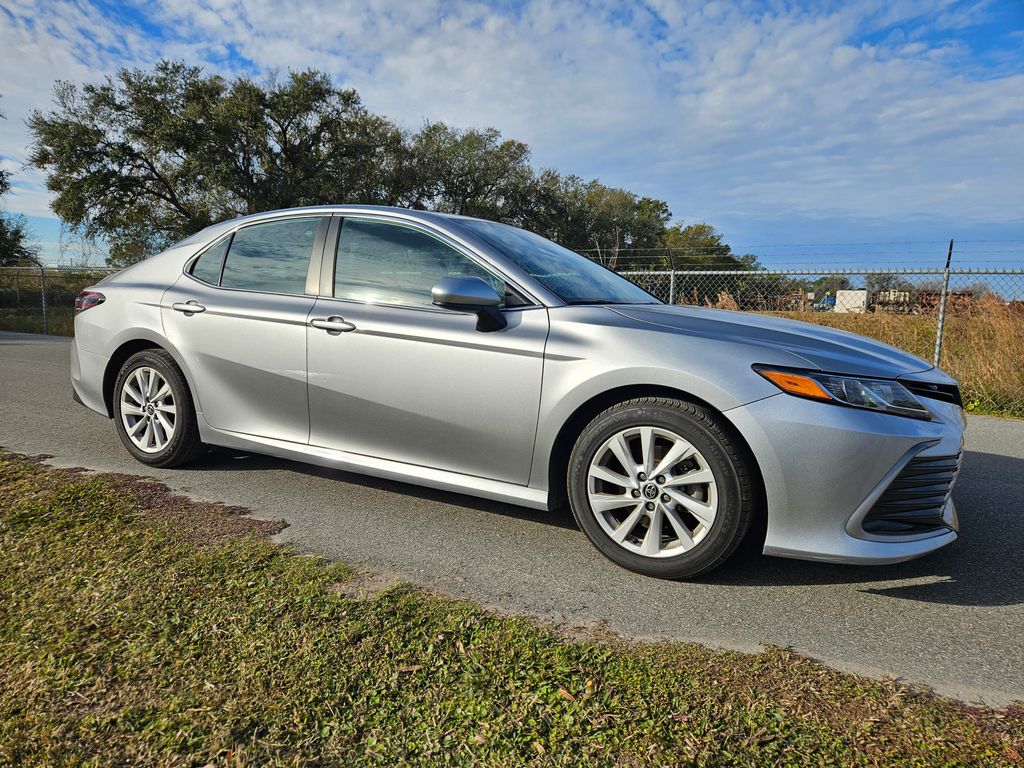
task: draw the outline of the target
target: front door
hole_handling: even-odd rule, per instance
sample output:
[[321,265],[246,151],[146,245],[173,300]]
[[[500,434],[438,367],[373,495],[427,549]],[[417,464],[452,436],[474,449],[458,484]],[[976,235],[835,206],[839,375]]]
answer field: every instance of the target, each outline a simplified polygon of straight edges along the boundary
[[310,318],[318,323],[307,328],[310,443],[365,455],[519,484],[528,483],[538,414],[544,350],[548,329],[547,310],[541,306],[506,307],[507,328],[495,332],[478,331],[476,315],[433,307],[430,292],[439,278],[446,275],[474,275],[486,279],[502,294],[506,289],[504,282],[463,252],[431,234],[414,227],[362,217],[347,217],[341,226],[336,259],[334,297],[318,297]]

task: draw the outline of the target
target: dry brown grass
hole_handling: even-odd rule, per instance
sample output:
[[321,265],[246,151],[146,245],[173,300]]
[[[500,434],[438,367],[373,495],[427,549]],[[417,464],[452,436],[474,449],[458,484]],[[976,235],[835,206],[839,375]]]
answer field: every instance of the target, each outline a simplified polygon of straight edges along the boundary
[[[978,301],[968,313],[950,315],[946,318],[941,366],[959,381],[967,410],[1024,418],[1024,314],[994,299]],[[887,313],[848,314],[821,312],[817,313],[777,313],[793,318],[838,328],[873,338],[900,348],[930,361],[933,357],[937,319],[934,315],[912,316]]]

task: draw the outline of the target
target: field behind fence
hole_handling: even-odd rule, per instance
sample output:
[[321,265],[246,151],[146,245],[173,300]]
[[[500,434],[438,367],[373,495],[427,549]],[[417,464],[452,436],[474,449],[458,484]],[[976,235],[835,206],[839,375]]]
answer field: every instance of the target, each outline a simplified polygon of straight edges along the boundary
[[752,311],[825,325],[874,338],[938,364],[960,381],[966,407],[973,412],[1024,417],[1024,269],[962,269],[938,270],[905,269],[834,270],[632,270],[622,273],[663,301],[723,309]]
[[[1024,418],[1024,269],[831,269],[824,267],[794,270],[754,270],[665,268],[665,261],[631,259],[617,265],[619,272],[665,302],[778,315],[855,332],[891,344],[932,362],[940,339],[940,365],[959,380],[969,411]],[[74,296],[109,273],[108,269],[84,268],[39,269],[33,266],[0,268],[0,329],[37,333],[44,331],[43,296],[45,292],[45,326],[50,334],[73,335]]]

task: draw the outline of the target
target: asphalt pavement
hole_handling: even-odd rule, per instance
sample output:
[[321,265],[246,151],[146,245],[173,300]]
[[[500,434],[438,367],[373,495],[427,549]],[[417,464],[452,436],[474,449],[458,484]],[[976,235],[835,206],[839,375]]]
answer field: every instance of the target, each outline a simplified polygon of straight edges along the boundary
[[731,562],[696,583],[672,583],[639,576],[618,568],[597,553],[567,514],[542,512],[265,457],[217,450],[189,469],[155,470],[134,462],[121,445],[109,420],[71,401],[68,339],[0,333],[0,446],[23,453],[53,455],[52,464],[153,476],[189,496],[249,507],[258,518],[285,519],[289,525],[279,537],[300,550],[351,563],[503,610],[579,626],[601,622],[630,638],[670,638],[753,652],[765,644],[788,646],[841,669],[930,685],[943,694],[1000,706],[1024,696],[1024,421],[970,416],[963,473],[954,493],[960,516],[961,538],[951,546],[919,560],[892,566],[841,566],[762,557]]

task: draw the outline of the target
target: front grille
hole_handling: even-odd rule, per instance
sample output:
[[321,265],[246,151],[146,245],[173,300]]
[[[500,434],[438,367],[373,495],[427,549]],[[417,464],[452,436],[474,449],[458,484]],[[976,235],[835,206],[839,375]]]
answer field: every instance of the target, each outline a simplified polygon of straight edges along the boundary
[[950,527],[943,517],[943,512],[959,469],[961,457],[959,453],[951,456],[914,457],[896,477],[866,515],[862,525],[865,532],[886,535],[900,535],[926,533]]
[[937,384],[903,380],[899,381],[912,393],[919,396],[936,399],[963,407],[961,395],[958,385],[952,384]]

